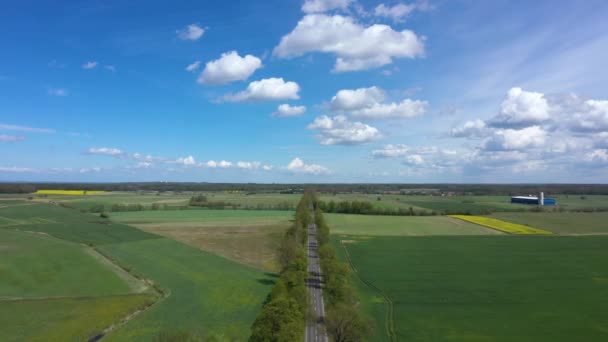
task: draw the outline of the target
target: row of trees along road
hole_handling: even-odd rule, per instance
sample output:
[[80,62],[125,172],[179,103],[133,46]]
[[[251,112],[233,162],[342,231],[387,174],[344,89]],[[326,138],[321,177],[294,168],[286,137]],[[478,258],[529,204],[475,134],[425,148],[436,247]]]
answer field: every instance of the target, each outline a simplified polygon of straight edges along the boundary
[[312,199],[312,193],[306,191],[297,206],[293,225],[287,230],[282,240],[279,250],[279,259],[282,269],[276,283],[252,326],[252,334],[249,340],[253,342],[283,342],[301,341],[304,337],[305,320],[308,306],[306,285],[307,271],[307,255],[306,250],[307,228],[312,219],[310,213],[309,206]]
[[322,203],[313,195],[315,207],[315,215],[314,219],[317,227],[317,234],[319,247],[318,252],[325,282],[324,295],[326,310],[325,322],[328,335],[334,342],[348,342],[363,341],[365,334],[369,329],[369,325],[367,321],[361,314],[358,309],[359,303],[354,290],[350,284],[351,278],[350,269],[346,263],[342,262],[337,258],[335,250],[331,243],[329,227],[325,221],[322,211],[319,204]]

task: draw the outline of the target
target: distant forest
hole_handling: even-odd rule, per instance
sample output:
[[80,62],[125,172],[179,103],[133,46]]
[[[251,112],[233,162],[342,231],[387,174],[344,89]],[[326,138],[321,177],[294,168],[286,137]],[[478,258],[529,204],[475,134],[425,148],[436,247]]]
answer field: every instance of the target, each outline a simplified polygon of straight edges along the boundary
[[51,190],[92,190],[115,191],[145,191],[178,192],[227,191],[240,191],[248,193],[302,193],[305,189],[309,189],[324,193],[361,193],[366,194],[389,193],[408,195],[423,195],[428,194],[451,193],[455,195],[510,195],[533,194],[543,191],[548,195],[563,194],[569,194],[608,195],[608,184],[267,184],[245,183],[207,183],[185,182],[131,182],[129,183],[0,183],[0,193],[32,193],[40,189]]

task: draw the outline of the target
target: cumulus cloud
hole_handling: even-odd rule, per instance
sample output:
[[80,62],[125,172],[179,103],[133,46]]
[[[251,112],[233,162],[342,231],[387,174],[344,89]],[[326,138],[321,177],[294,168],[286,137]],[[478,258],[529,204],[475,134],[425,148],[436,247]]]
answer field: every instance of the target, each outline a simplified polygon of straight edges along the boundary
[[98,66],[98,62],[96,61],[90,61],[83,64],[82,68],[85,69],[93,69],[97,67]]
[[495,131],[492,136],[485,141],[484,148],[490,150],[518,150],[535,147],[542,147],[547,139],[547,132],[538,126],[532,126],[520,130],[510,129],[500,129]]
[[348,112],[353,116],[368,119],[386,119],[409,118],[425,114],[428,103],[425,101],[405,99],[400,102],[383,103],[386,97],[383,90],[375,86],[367,88],[351,89],[344,89],[337,92],[330,102],[330,110],[337,112]]
[[92,148],[89,148],[86,153],[88,154],[97,155],[119,156],[121,156],[125,154],[123,151],[117,148],[112,148],[104,147],[94,148],[96,147]]
[[385,98],[385,94],[383,90],[373,85],[372,87],[355,89],[347,89],[339,90],[332,98],[330,104],[331,111],[348,111],[366,108],[383,101]]
[[339,15],[330,16],[323,14],[311,14],[303,17],[292,31],[281,38],[279,45],[274,49],[273,54],[280,58],[290,58],[297,57],[310,52],[321,52],[334,54],[337,58],[333,71],[340,72],[363,70],[380,67],[392,63],[394,58],[414,58],[424,56],[424,46],[423,39],[419,37],[412,31],[408,30],[396,31],[387,25],[377,24],[365,27],[358,23],[352,18]]
[[176,31],[178,38],[182,40],[186,40],[195,41],[201,38],[205,32],[205,29],[201,28],[198,24],[191,24],[186,27],[186,28],[179,30]]
[[288,170],[295,173],[301,173],[317,175],[329,173],[329,169],[323,166],[316,164],[307,164],[300,158],[296,157],[288,164],[287,169]]
[[393,6],[387,6],[384,4],[380,4],[375,8],[374,13],[377,16],[383,17],[387,17],[391,19],[396,22],[403,22],[406,17],[417,8],[415,4],[408,4],[400,3]]
[[467,121],[460,127],[453,128],[450,132],[451,137],[459,137],[479,138],[487,136],[489,134],[489,130],[485,122],[479,119],[474,119],[476,120]]
[[256,162],[252,162],[238,161],[236,164],[237,168],[250,170],[254,170],[260,168],[261,164],[262,163],[255,161]]
[[339,9],[345,10],[355,0],[306,0],[302,6],[302,11],[306,13],[317,13],[324,12],[332,10]]
[[16,136],[12,135],[0,134],[0,142],[12,142],[21,141],[25,139],[23,136]]
[[282,104],[278,106],[277,111],[276,111],[271,115],[278,117],[289,117],[298,116],[303,114],[307,111],[305,106],[291,106],[288,104]]
[[197,165],[197,163],[194,157],[190,155],[190,156],[185,157],[181,157],[172,162],[178,164],[180,164],[186,166],[193,166]]
[[351,145],[362,144],[374,141],[383,137],[378,129],[369,125],[359,122],[353,122],[348,120],[346,116],[342,115],[338,115],[333,117],[323,115],[316,118],[307,128],[312,129],[319,130],[318,138],[321,144],[326,145]]
[[490,122],[492,126],[501,127],[523,127],[541,123],[550,119],[550,108],[547,100],[542,93],[525,91],[517,86],[509,90],[507,97],[502,104],[500,114],[493,118]]
[[219,59],[207,62],[203,71],[198,78],[198,82],[202,84],[211,84],[215,85],[224,84],[235,81],[240,81],[248,79],[256,70],[262,67],[261,59],[252,55],[247,55],[243,57],[239,56],[238,51],[229,51],[231,52],[223,53]]
[[116,67],[113,65],[107,65],[103,67],[108,71],[113,72],[117,71],[116,70]]
[[52,96],[54,96],[63,97],[68,95],[68,90],[61,88],[51,88],[48,90],[48,94]]
[[298,93],[300,89],[299,85],[295,82],[290,81],[286,82],[281,78],[270,78],[252,82],[248,85],[247,89],[237,94],[230,94],[223,97],[223,100],[232,102],[255,101],[278,100],[299,99]]
[[215,160],[210,160],[203,164],[205,166],[209,168],[229,168],[233,166],[234,165],[230,162],[223,160],[219,162],[213,161]]
[[190,72],[194,72],[198,70],[200,66],[201,62],[200,61],[196,61],[188,65],[185,69],[186,71]]
[[381,149],[373,150],[371,155],[375,158],[391,158],[404,157],[408,155],[410,149],[407,145],[401,144],[388,144]]
[[578,104],[578,106],[569,120],[568,119],[569,128],[575,131],[582,132],[593,132],[608,131],[608,100],[588,100]]
[[608,165],[608,150],[606,149],[597,149],[586,153],[585,158],[586,161],[596,164],[604,165]]

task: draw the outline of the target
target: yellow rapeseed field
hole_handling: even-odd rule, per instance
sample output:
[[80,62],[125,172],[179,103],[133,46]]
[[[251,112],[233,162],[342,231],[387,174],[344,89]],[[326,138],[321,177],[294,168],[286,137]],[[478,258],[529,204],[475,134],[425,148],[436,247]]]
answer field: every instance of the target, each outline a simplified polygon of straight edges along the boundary
[[38,190],[33,194],[42,195],[93,195],[102,194],[105,192],[103,191],[79,190]]
[[542,235],[553,234],[552,232],[540,229],[518,224],[487,217],[466,215],[449,215],[450,217],[462,220],[480,225],[504,232],[512,234],[525,235]]

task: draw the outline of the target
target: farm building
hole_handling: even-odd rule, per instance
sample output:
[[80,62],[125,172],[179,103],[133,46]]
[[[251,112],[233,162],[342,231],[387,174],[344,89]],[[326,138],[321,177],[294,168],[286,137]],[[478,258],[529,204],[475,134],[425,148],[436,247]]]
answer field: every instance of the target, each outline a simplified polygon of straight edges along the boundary
[[542,205],[540,206],[548,205],[550,206],[558,204],[556,200],[551,198],[545,198],[543,193],[541,191],[540,196],[515,196],[511,198],[511,203],[525,204],[536,205]]

